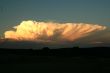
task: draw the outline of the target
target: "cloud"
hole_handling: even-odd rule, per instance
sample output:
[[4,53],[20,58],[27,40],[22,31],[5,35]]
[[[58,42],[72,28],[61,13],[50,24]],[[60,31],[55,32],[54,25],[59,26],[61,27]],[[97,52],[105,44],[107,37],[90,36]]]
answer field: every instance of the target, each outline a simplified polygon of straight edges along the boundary
[[89,35],[93,33],[99,31],[107,29],[105,28],[107,27],[95,24],[78,23],[63,23],[47,22],[39,22],[30,20],[28,21],[23,21],[20,23],[21,24],[13,27],[14,29],[15,30],[6,31],[4,34],[6,39],[11,39],[19,41],[23,41],[25,40],[29,41],[46,42],[59,42],[68,41],[73,42],[78,39],[82,37],[88,36]]

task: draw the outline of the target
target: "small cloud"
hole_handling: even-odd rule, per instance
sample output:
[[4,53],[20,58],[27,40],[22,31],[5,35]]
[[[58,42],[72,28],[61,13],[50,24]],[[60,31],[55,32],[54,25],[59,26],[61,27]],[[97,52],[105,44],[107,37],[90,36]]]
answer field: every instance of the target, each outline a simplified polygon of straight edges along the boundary
[[96,42],[92,42],[92,44],[101,44],[105,42],[97,41]]

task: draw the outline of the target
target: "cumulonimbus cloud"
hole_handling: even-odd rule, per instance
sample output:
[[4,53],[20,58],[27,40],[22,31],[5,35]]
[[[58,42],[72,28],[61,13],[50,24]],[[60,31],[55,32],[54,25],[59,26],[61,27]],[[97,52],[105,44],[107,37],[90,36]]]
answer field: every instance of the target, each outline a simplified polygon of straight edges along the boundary
[[7,31],[3,34],[5,34],[5,38],[17,40],[23,41],[21,40],[36,41],[60,41],[58,42],[63,41],[75,41],[75,40],[88,35],[94,32],[99,31],[106,29],[106,27],[105,26],[101,26],[96,24],[92,24],[78,23],[63,23],[47,22],[38,22],[30,20],[29,21],[25,21],[21,22],[21,24],[12,28],[14,28],[14,30]]

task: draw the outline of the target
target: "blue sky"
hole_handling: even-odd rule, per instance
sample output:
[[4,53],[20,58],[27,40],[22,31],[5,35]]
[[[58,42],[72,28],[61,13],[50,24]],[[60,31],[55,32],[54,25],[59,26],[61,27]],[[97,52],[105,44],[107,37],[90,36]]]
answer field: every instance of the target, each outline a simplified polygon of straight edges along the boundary
[[22,22],[20,21],[26,20],[30,20],[43,21],[47,21],[64,22],[74,22],[91,23],[100,24],[108,26],[110,25],[110,0],[0,0],[0,35],[4,35],[2,34],[7,30],[11,29],[13,26],[17,25]]

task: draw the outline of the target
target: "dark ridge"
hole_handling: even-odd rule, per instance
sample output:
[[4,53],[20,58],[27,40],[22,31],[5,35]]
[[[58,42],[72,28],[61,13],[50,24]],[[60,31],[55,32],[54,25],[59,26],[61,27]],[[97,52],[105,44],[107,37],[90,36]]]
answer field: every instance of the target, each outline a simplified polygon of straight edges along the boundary
[[49,47],[45,47],[39,50],[37,49],[12,49],[0,48],[0,55],[9,55],[7,54],[16,55],[24,55],[24,56],[28,55],[32,56],[30,55],[34,56],[32,55],[39,56],[49,56],[64,57],[73,57],[80,56],[84,57],[89,56],[104,57],[109,57],[110,55],[109,51],[110,53],[110,47],[98,47],[84,48],[75,47],[71,48],[66,48],[52,49],[47,48]]
[[[84,48],[75,47],[71,48],[67,48],[51,49],[47,48],[49,47],[45,47],[40,50],[34,49],[11,49],[1,48],[0,51],[0,63],[17,63],[21,62],[19,63],[30,62],[28,63],[33,62],[49,62],[57,60],[59,60],[60,57],[62,60],[69,59],[78,58],[76,59],[83,58],[110,58],[110,52],[109,54],[110,50],[110,47],[100,47]],[[72,61],[74,60],[69,60]]]
[[7,54],[20,55],[30,55],[43,56],[59,56],[64,57],[68,56],[66,57],[72,56],[76,56],[80,54],[80,49],[76,47],[72,48],[63,48],[55,49],[51,49],[47,47],[45,47],[39,50],[40,49],[11,49],[7,48],[9,49],[3,48],[0,49],[0,54]]

